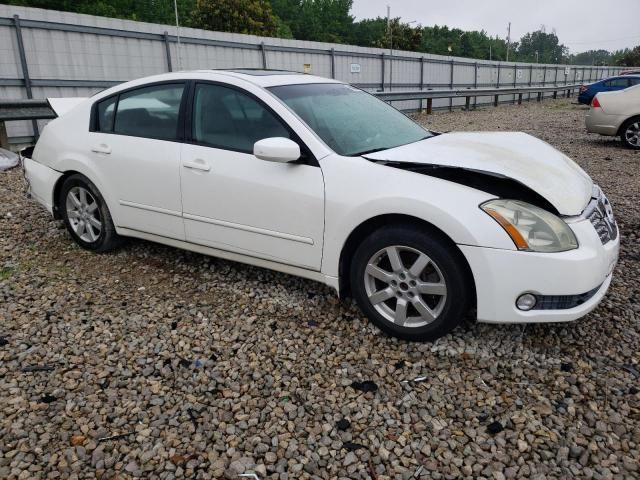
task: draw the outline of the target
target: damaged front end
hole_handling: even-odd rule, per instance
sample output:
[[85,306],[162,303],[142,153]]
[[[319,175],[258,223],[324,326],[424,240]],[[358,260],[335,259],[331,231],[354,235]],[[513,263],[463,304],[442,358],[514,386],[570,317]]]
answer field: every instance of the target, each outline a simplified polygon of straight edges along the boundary
[[404,162],[392,162],[368,159],[376,163],[441,179],[482,191],[500,198],[506,198],[523,201],[548,211],[559,216],[558,210],[542,196],[527,186],[516,180],[496,173],[474,170],[466,168],[428,164]]

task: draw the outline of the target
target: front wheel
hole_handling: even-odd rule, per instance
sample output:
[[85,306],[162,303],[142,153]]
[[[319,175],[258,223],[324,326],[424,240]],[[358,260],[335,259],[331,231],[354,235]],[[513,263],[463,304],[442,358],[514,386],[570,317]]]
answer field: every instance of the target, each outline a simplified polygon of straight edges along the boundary
[[629,120],[622,126],[621,131],[621,139],[624,146],[628,148],[635,149],[640,149],[640,117],[636,118],[633,118]]
[[66,178],[61,188],[58,204],[63,220],[71,236],[81,247],[98,252],[105,252],[121,246],[122,240],[117,234],[111,216],[104,199],[94,184],[84,176],[76,174]]
[[460,323],[467,311],[472,292],[467,266],[458,250],[438,234],[408,225],[387,227],[376,231],[364,240],[354,255],[351,271],[351,288],[357,303],[369,319],[382,330],[395,337],[416,341],[433,340],[448,333]]

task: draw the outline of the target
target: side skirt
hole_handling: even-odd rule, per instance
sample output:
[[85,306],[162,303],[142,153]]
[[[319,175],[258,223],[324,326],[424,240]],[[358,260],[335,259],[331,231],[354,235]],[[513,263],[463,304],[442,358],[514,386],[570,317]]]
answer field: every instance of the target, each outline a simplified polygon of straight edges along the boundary
[[324,275],[323,273],[250,256],[218,249],[189,242],[183,241],[122,227],[117,227],[118,234],[124,236],[138,238],[206,255],[225,259],[272,270],[308,279],[325,284],[332,288],[339,294],[339,282],[337,277]]

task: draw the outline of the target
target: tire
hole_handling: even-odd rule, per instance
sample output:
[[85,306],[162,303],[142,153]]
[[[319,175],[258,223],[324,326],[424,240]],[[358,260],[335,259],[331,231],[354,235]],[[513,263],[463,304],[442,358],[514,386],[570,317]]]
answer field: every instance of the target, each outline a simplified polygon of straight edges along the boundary
[[68,231],[76,243],[85,249],[101,253],[110,251],[120,247],[123,241],[121,237],[117,235],[111,216],[104,199],[94,184],[81,174],[74,174],[65,179],[60,191],[58,202],[58,207]]
[[[410,225],[399,225],[380,228],[363,241],[354,254],[350,274],[351,290],[360,308],[370,321],[386,333],[397,338],[414,341],[432,341],[452,331],[464,318],[473,295],[473,287],[468,267],[462,255],[450,241],[431,231]],[[403,311],[406,315],[403,323]]]
[[626,148],[635,149],[640,149],[640,117],[635,117],[626,121],[622,126],[620,130],[620,134],[622,143]]

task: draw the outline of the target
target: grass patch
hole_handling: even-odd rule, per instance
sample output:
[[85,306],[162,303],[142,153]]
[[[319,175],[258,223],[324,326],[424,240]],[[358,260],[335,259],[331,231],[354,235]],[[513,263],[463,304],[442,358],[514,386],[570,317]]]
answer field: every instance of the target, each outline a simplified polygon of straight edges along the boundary
[[15,271],[15,267],[6,266],[1,268],[0,269],[0,280],[6,280],[10,278],[13,274]]

